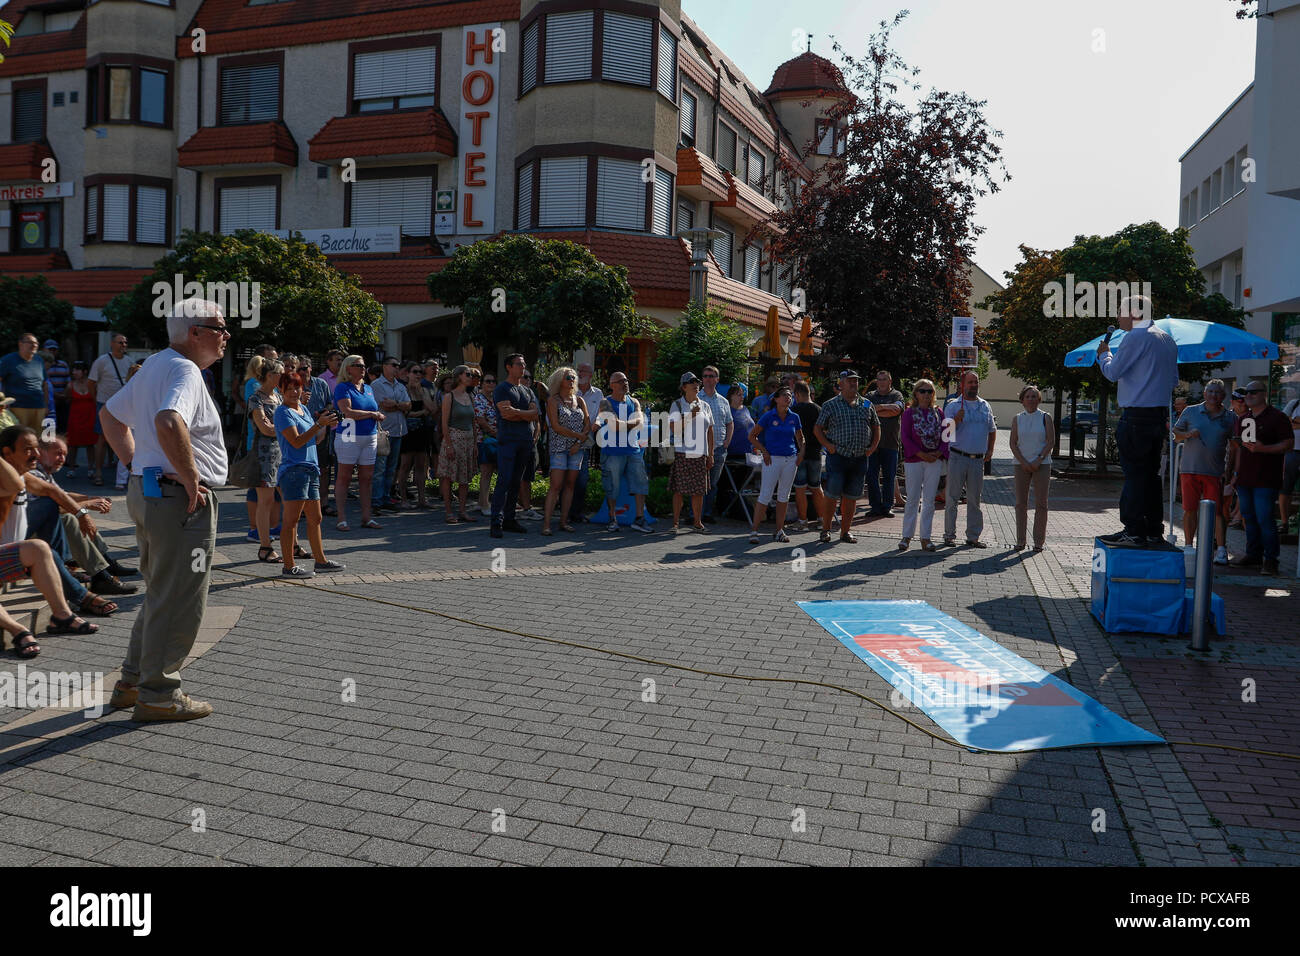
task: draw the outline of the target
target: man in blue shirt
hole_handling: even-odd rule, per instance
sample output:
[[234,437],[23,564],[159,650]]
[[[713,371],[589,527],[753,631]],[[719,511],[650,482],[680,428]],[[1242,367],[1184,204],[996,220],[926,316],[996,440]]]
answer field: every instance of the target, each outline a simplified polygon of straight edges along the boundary
[[10,410],[22,425],[32,428],[40,434],[47,409],[47,396],[45,384],[45,363],[36,353],[40,343],[34,334],[25,332],[20,335],[17,351],[0,358],[0,391],[15,401]]
[[985,461],[991,461],[997,437],[997,426],[994,413],[989,403],[978,396],[979,378],[975,372],[967,371],[962,375],[962,393],[945,406],[944,419],[953,420],[953,427],[944,422],[945,437],[951,428],[954,437],[950,440],[946,491],[944,544],[950,546],[956,543],[957,508],[963,489],[967,499],[966,544],[973,547],[986,548],[987,544],[979,539],[983,529],[982,490]]
[[534,439],[533,426],[540,417],[535,395],[520,383],[527,366],[521,353],[511,353],[505,360],[507,380],[497,385],[493,393],[492,401],[499,415],[497,430],[497,457],[498,479],[492,494],[490,535],[494,538],[503,538],[503,530],[524,534],[528,529],[517,520],[516,513],[520,476],[524,463],[531,459],[531,449]]
[[1117,383],[1117,399],[1122,411],[1116,434],[1120,463],[1125,478],[1119,504],[1124,530],[1101,539],[1111,544],[1128,547],[1157,547],[1163,544],[1163,483],[1160,476],[1161,450],[1168,436],[1168,408],[1171,394],[1178,381],[1178,350],[1173,338],[1154,325],[1150,298],[1133,295],[1121,302],[1118,324],[1126,333],[1116,353],[1112,354],[1105,337],[1097,348],[1098,363],[1105,378]]

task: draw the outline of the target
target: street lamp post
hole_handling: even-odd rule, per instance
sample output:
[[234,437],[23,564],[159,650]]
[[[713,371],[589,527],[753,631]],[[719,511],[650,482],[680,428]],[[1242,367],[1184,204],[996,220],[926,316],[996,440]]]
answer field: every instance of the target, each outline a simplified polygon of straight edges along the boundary
[[677,235],[691,243],[690,301],[705,306],[707,295],[707,257],[712,239],[725,235],[721,231],[702,227],[681,230]]

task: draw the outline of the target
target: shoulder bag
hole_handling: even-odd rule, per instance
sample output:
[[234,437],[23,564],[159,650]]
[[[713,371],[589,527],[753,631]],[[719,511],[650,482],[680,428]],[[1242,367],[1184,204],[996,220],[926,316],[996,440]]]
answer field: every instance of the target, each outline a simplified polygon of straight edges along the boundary
[[246,489],[256,487],[260,484],[261,468],[256,453],[256,439],[250,449],[247,442],[247,430],[249,422],[249,413],[246,408],[240,433],[239,444],[240,452],[231,463],[228,472],[227,483],[232,486]]

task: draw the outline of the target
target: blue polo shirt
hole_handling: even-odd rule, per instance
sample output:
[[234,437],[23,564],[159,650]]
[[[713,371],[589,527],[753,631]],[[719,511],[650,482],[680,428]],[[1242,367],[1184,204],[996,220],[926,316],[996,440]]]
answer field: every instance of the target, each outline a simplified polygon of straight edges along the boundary
[[[378,412],[379,408],[372,389],[369,385],[362,384],[360,389],[355,388],[350,382],[342,382],[335,387],[333,396],[335,404],[344,399],[350,400],[352,410]],[[355,426],[355,436],[364,437],[374,434],[377,426],[376,420],[372,418],[357,420],[341,418],[339,425],[334,428],[337,433],[344,427],[345,422],[351,421]]]
[[21,355],[15,351],[0,359],[0,388],[7,397],[15,398],[15,407],[29,409],[46,407],[45,370],[43,359],[37,354],[29,361],[22,360]]
[[1173,428],[1177,432],[1198,431],[1197,437],[1187,439],[1183,444],[1180,473],[1206,475],[1218,477],[1224,473],[1227,444],[1233,433],[1238,420],[1236,414],[1225,406],[1217,417],[1210,417],[1203,403],[1186,407]]
[[777,457],[792,456],[797,454],[796,433],[802,429],[802,420],[791,408],[782,420],[776,408],[764,413],[756,423],[762,430],[759,440],[772,456]]

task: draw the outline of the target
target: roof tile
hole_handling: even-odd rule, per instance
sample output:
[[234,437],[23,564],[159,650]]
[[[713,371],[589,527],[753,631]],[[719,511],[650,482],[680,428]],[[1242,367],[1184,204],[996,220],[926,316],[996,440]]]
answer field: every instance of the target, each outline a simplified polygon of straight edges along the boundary
[[52,153],[45,143],[22,143],[14,144],[0,145],[0,181],[39,181],[42,173],[42,163],[45,159],[52,158]]
[[378,113],[333,117],[309,141],[309,159],[314,162],[361,156],[366,157],[420,153],[435,153],[447,156],[457,156],[457,138],[444,114],[437,107],[425,107],[420,109],[390,113]]
[[[54,32],[14,36],[9,47],[3,50],[4,62],[0,64],[0,77],[10,77],[43,74],[84,68],[86,58],[86,17],[84,12],[72,29]],[[9,21],[16,27],[21,23],[22,14],[35,3],[14,0],[0,9],[0,18]]]
[[232,165],[278,165],[296,167],[298,163],[298,147],[286,125],[280,120],[261,123],[216,127],[203,127],[178,148],[178,165],[187,168],[199,168]]

